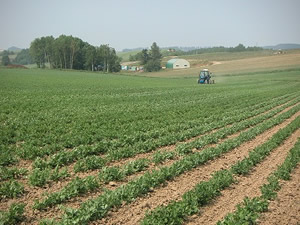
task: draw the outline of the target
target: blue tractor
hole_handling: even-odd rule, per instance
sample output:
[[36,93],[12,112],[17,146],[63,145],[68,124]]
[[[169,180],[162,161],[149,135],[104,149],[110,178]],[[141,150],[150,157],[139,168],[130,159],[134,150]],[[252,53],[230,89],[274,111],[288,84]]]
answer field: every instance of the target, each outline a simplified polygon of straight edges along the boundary
[[211,71],[210,73],[208,69],[204,69],[200,71],[198,82],[200,84],[214,84],[214,80],[211,80],[211,75],[212,75]]

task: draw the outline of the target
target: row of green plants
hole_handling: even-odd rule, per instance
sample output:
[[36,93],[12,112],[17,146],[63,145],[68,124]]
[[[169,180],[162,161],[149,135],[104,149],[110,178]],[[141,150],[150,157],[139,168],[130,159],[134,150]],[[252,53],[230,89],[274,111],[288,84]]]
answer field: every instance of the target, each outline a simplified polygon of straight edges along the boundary
[[128,203],[133,201],[138,197],[146,194],[155,187],[159,186],[169,180],[173,179],[183,173],[218,157],[227,152],[237,147],[243,143],[252,139],[257,135],[274,126],[279,124],[299,111],[300,106],[296,106],[288,111],[274,118],[264,122],[259,125],[241,133],[237,138],[231,139],[226,141],[214,148],[208,148],[203,150],[203,151],[192,154],[185,157],[181,160],[176,162],[169,167],[162,167],[158,170],[154,170],[150,172],[146,172],[143,176],[141,176],[136,179],[129,182],[125,185],[120,186],[114,190],[108,190],[98,197],[82,203],[80,209],[67,209],[61,222],[63,224],[69,224],[76,223],[85,224],[89,221],[99,219],[103,217],[114,207],[119,207],[122,203],[126,202]]
[[33,185],[34,186],[43,187],[48,183],[50,183],[50,181],[57,181],[62,180],[70,176],[70,175],[67,169],[65,168],[61,169],[58,167],[54,168],[56,169],[44,168],[45,169],[36,168],[31,171],[28,177],[29,184]]
[[296,99],[280,107],[265,114],[260,115],[253,118],[249,120],[242,120],[242,121],[238,123],[234,123],[232,126],[223,128],[210,135],[205,136],[201,138],[196,139],[191,142],[187,143],[183,143],[176,146],[176,151],[180,154],[187,154],[191,153],[194,148],[199,149],[197,150],[201,149],[209,144],[216,144],[220,139],[224,139],[228,136],[240,131],[254,126],[272,117],[278,113],[279,113],[285,109],[296,104],[300,100]]
[[[300,116],[294,120],[294,121],[284,128],[280,130],[275,134],[268,141],[257,147],[249,153],[249,156],[234,164],[230,169],[218,171],[209,181],[200,182],[190,191],[183,194],[181,201],[174,201],[166,206],[161,206],[150,212],[148,212],[141,223],[142,225],[182,224],[185,219],[189,216],[199,212],[199,208],[209,203],[213,199],[220,195],[221,190],[222,190],[234,183],[234,176],[239,175],[246,175],[259,163],[264,160],[267,156],[296,130],[300,127]],[[223,176],[217,176],[220,172]],[[242,223],[231,223],[234,224],[244,224]],[[247,205],[253,205],[253,202]],[[258,206],[254,204],[255,209]]]
[[27,169],[14,167],[10,167],[0,166],[0,181],[2,181],[10,179],[17,179],[22,177],[26,175],[27,175],[28,171]]
[[[121,147],[125,143],[137,142],[141,139],[146,140],[157,137],[158,134],[163,134],[166,127],[175,133],[183,129],[177,118],[176,119],[157,121],[157,115],[150,111],[146,111],[148,106],[144,101],[151,99],[151,95],[142,101],[138,101],[133,106],[131,98],[127,98],[126,93],[123,93],[125,101],[121,101],[122,105],[115,105],[113,100],[108,102],[106,98],[111,96],[105,96],[103,103],[106,110],[102,113],[103,109],[101,107],[99,112],[92,112],[103,116],[118,126],[118,132],[111,127],[110,124],[105,124],[95,118],[85,124],[81,124],[81,115],[76,114],[77,111],[68,99],[59,102],[49,113],[49,109],[41,102],[34,106],[34,110],[28,115],[25,113],[28,106],[26,104],[28,100],[18,96],[23,102],[17,107],[23,107],[25,112],[21,116],[19,113],[16,117],[20,117],[20,121],[26,121],[21,124],[16,120],[12,120],[10,115],[14,113],[14,109],[15,105],[6,106],[6,101],[3,102],[3,120],[7,122],[7,126],[3,127],[1,138],[4,144],[21,143],[20,147],[15,149],[20,157],[26,159],[33,159],[47,155],[50,155],[63,148],[73,148],[82,145],[89,145],[101,143],[99,147],[105,150]],[[179,108],[179,103],[169,103],[170,96],[165,94],[160,100],[167,104],[162,104],[157,107],[159,112],[164,110],[172,104],[171,109],[176,108],[183,113],[188,114],[188,119],[196,123],[200,121],[195,115],[199,115],[199,113],[189,113],[183,109]],[[239,105],[244,108],[246,104],[242,101],[234,102],[227,100],[223,102],[224,108],[229,106],[233,109]],[[79,123],[83,131],[70,137],[68,131],[66,134],[64,130],[78,130]],[[198,112],[200,109],[193,106],[193,101],[190,100],[184,104],[188,106],[190,111]],[[128,130],[127,124],[141,119],[147,122],[145,124],[135,123],[133,129]],[[127,116],[138,107],[140,112],[136,112],[132,118]],[[189,93],[172,93],[173,97],[183,96]],[[62,107],[71,109],[72,114],[59,109]],[[204,111],[200,114],[202,118],[209,116],[209,113]],[[50,113],[53,112],[62,115],[57,118]],[[166,118],[173,110],[169,110],[164,115]],[[215,114],[213,118],[217,119],[221,115]],[[87,112],[83,111],[82,116],[87,116]],[[37,111],[41,112],[37,116],[33,116]],[[38,96],[29,96],[34,100]],[[256,96],[251,102],[255,103]],[[190,123],[186,123],[187,129]],[[39,126],[35,129],[30,129],[37,126]],[[74,118],[78,123],[74,123]],[[142,129],[143,132],[138,132]],[[158,126],[162,124],[165,126]],[[42,132],[49,135],[42,134]]]
[[[107,184],[110,181],[121,181],[127,176],[135,173],[141,171],[147,167],[150,161],[146,159],[142,159],[140,160],[132,161],[124,166],[124,168],[114,167],[104,167],[101,171],[99,174],[100,180]],[[63,202],[73,197],[72,190],[72,182],[61,191],[54,193],[50,195],[43,201],[41,203],[37,202],[35,207],[38,209],[43,209],[50,206]],[[284,106],[263,115],[259,118],[254,118],[250,120],[246,123],[243,121],[240,123],[245,126],[235,126],[241,129],[247,127],[247,124],[251,124],[252,126],[274,115],[282,110],[287,107],[294,104],[296,100],[294,100]],[[168,152],[158,151],[153,154],[152,162],[158,164],[168,159],[173,159],[175,156],[175,152]],[[85,160],[87,163],[91,162],[93,163],[89,164],[93,168],[100,166],[101,167],[105,166],[102,159],[97,166],[97,160],[102,158],[95,158],[95,156],[91,156]],[[33,180],[31,176],[30,177],[31,184],[39,186],[44,185],[49,175],[43,175],[41,172],[41,177],[44,178],[43,180],[39,179],[34,179],[34,181],[39,183],[33,183],[32,180]],[[216,133],[206,136],[208,137],[202,146],[209,144],[215,139]],[[227,135],[222,131],[222,135],[218,135],[218,138],[222,137],[223,139]],[[58,197],[61,195],[65,196],[64,198]],[[45,170],[48,174],[49,174],[49,170]],[[90,190],[87,187],[86,191]],[[71,194],[65,194],[69,192]],[[85,166],[81,168],[86,168]],[[35,173],[31,174],[34,175]],[[228,130],[231,131],[231,129]],[[237,131],[237,129],[234,130]]]
[[256,224],[259,217],[262,213],[268,210],[269,203],[276,198],[278,192],[281,188],[279,181],[282,180],[290,180],[290,174],[300,161],[300,141],[299,137],[297,142],[293,148],[290,151],[284,162],[278,167],[276,171],[271,174],[268,178],[268,183],[261,186],[261,196],[255,197],[251,199],[247,197],[244,200],[242,204],[238,204],[236,210],[232,213],[228,213],[222,221],[218,221],[217,225],[225,225],[248,224]]
[[24,189],[24,185],[21,183],[13,179],[10,180],[2,183],[1,182],[0,189],[0,199],[3,200],[1,199],[11,198],[15,198],[19,197],[23,195],[25,190]]
[[[87,147],[82,146],[72,151],[63,151],[53,156],[48,160],[44,160],[39,158],[36,159],[33,165],[36,168],[41,168],[41,169],[49,167],[61,166],[69,164],[77,160],[79,165],[75,165],[75,170],[80,171],[79,168],[83,168],[82,171],[85,171],[84,167],[88,169],[87,163],[88,164],[90,163],[95,164],[91,161],[97,161],[97,165],[95,169],[98,169],[100,165],[104,165],[106,161],[106,163],[110,161],[115,160],[122,158],[134,156],[140,152],[145,152],[145,148],[150,145],[154,147],[149,148],[160,147],[160,145],[154,143],[156,142],[151,139],[143,142],[144,147],[138,148],[125,147],[120,150],[116,150],[110,151],[108,155],[105,159],[101,158],[97,159],[94,158],[90,159],[91,158],[86,159],[86,157],[96,154],[101,153],[101,149],[97,148],[93,148]],[[205,125],[201,125],[202,133],[211,131],[211,130],[222,127],[231,123],[234,121],[240,121],[252,116],[256,115],[272,108],[287,101],[286,98],[282,100],[273,102],[273,104],[263,107],[255,111],[253,108],[239,110],[238,112],[233,111],[226,119],[226,117],[221,121],[216,122],[206,126]]]
[[[135,173],[143,170],[148,167],[150,161],[146,159],[137,159],[139,160],[132,161],[127,164],[125,164],[122,168],[118,167],[105,167],[100,171],[99,176],[100,181],[107,183],[111,181],[122,181],[125,177]],[[60,191],[49,195],[46,199],[36,203],[38,209],[43,209],[49,206],[51,206],[62,202],[67,199],[61,201],[55,200],[54,201],[52,195],[57,196],[61,195]],[[174,152],[161,152],[159,151],[154,154],[151,161],[158,164],[167,159],[172,159],[176,156]],[[253,118],[247,122],[252,124],[250,125],[254,125],[253,121],[261,122],[261,121],[267,118],[263,117],[268,114],[263,114],[259,121],[258,118]],[[272,115],[284,109],[284,105],[283,106],[268,113]],[[285,106],[286,108],[290,104],[294,104],[291,102]],[[62,199],[58,197],[54,197],[57,199]],[[244,124],[244,120],[240,123]],[[242,130],[243,126],[239,126]],[[63,190],[63,194],[67,191]],[[94,178],[96,181],[97,179],[95,176]],[[68,197],[69,200],[72,196]],[[215,134],[210,134],[213,135]]]
[[12,203],[7,211],[0,211],[0,224],[3,225],[13,225],[20,224],[25,219],[24,212],[25,204],[23,203]]
[[35,209],[42,210],[67,201],[74,197],[82,195],[100,188],[101,184],[106,184],[112,181],[121,181],[126,177],[138,172],[145,170],[149,166],[150,161],[145,159],[137,159],[139,160],[132,161],[125,165],[121,167],[105,167],[99,172],[98,176],[88,176],[82,179],[78,177],[75,178],[63,188],[59,191],[48,194],[47,193],[45,198],[41,200],[36,200],[33,208]]
[[[252,126],[257,124],[273,116],[277,113],[281,111],[285,108],[290,106],[296,103],[298,99],[295,99],[277,109],[250,120],[243,121],[232,127],[228,128],[224,128],[214,133],[201,138],[202,147],[209,144],[217,142],[220,138],[224,138],[229,135],[233,133],[241,130],[246,128],[250,125]],[[51,180],[60,180],[56,178],[65,178],[68,174],[64,172],[64,170],[57,175],[53,178],[50,174],[51,170],[46,167],[45,169],[41,169],[37,168],[33,170],[29,177],[29,180],[32,185],[39,186],[43,186]],[[75,164],[74,169],[75,172],[85,171],[93,169],[100,169],[105,166],[106,160],[100,157],[92,155],[85,158],[86,159],[81,160]],[[158,164],[168,159],[174,159],[178,155],[173,152],[167,152],[159,151],[154,153],[152,161],[156,164]],[[109,175],[110,179],[109,181],[114,180],[118,181],[123,179],[126,175],[125,173],[118,171],[121,169],[115,168],[111,168],[107,167],[102,170],[111,172],[108,174],[114,174],[114,176]],[[188,146],[190,151],[191,151],[193,145],[186,144],[183,146]],[[54,174],[58,174],[58,168],[52,173]],[[197,143],[197,146],[199,146],[199,141],[195,141],[192,143]],[[179,153],[181,154],[183,149],[181,146]],[[187,152],[185,147],[185,149],[185,155]],[[109,179],[106,179],[105,182]]]
[[[62,151],[52,156],[48,159],[44,159],[38,158],[34,161],[33,168],[38,168],[53,167],[67,165],[79,159],[83,159],[91,155],[97,155],[103,153],[109,152],[108,158],[111,160],[116,160],[121,158],[133,156],[134,152],[146,152],[154,149],[161,146],[165,145],[172,144],[181,140],[179,137],[183,136],[182,132],[186,131],[191,132],[191,130],[183,127],[187,125],[181,125],[181,131],[176,133],[178,137],[174,136],[169,136],[170,139],[166,139],[164,133],[170,133],[169,127],[162,132],[157,132],[154,134],[158,137],[154,138],[153,136],[148,137],[146,136],[138,138],[136,143],[131,141],[127,138],[121,146],[109,146],[109,143],[101,142],[96,145],[90,146],[80,146],[76,148],[71,151]],[[236,118],[232,117],[247,112],[251,112],[257,108],[255,107],[261,108],[263,104],[260,104],[244,109],[243,108],[236,111],[232,110],[231,112],[227,113],[229,115],[224,114],[222,121],[210,123],[212,121],[216,121],[216,118],[210,117],[205,119],[200,126],[199,122],[195,124],[191,122],[187,123],[189,126],[194,127],[194,130],[198,131],[192,136],[204,133],[217,128],[226,124],[234,122]],[[284,100],[280,101],[273,101],[277,104],[285,101]],[[157,140],[161,139],[162,144]],[[269,102],[264,104],[270,104]],[[230,121],[227,122],[226,119]],[[125,143],[130,143],[124,145]]]

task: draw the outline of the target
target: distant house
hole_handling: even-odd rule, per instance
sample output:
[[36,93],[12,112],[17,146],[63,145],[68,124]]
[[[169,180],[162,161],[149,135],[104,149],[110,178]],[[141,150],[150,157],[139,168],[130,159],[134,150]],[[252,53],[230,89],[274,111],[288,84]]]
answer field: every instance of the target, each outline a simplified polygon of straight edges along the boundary
[[187,60],[183,59],[179,59],[175,58],[177,59],[172,59],[167,62],[166,67],[167,68],[173,69],[177,69],[190,68],[190,64]]

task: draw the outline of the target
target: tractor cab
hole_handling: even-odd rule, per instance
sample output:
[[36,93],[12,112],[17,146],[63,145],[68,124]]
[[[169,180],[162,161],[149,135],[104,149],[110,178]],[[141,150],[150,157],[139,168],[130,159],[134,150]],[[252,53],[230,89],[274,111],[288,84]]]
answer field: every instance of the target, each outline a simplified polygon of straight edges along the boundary
[[214,83],[214,80],[211,80],[211,73],[212,75],[211,71],[210,73],[208,69],[204,69],[200,71],[198,82],[200,84],[205,84],[205,83],[209,84]]

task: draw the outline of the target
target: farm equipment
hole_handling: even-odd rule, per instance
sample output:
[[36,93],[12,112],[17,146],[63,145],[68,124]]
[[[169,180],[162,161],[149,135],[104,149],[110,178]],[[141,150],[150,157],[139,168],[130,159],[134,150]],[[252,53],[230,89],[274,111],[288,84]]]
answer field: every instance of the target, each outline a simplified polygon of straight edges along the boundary
[[212,75],[211,71],[210,73],[208,69],[204,69],[200,71],[198,82],[200,84],[206,84],[204,83],[210,84],[214,84],[214,80],[211,80],[211,75]]

